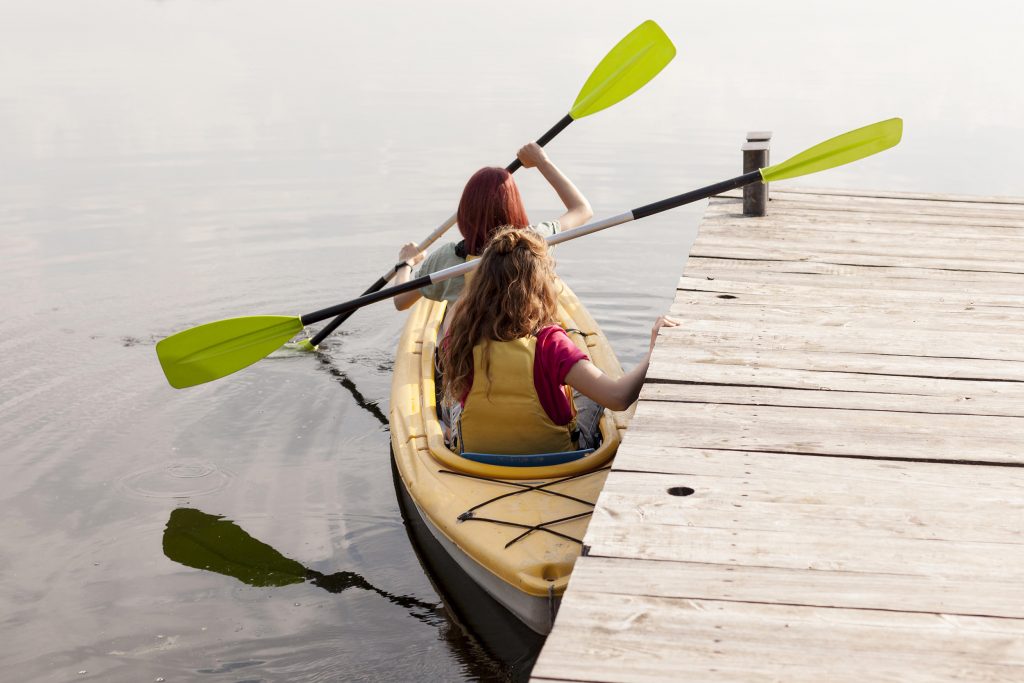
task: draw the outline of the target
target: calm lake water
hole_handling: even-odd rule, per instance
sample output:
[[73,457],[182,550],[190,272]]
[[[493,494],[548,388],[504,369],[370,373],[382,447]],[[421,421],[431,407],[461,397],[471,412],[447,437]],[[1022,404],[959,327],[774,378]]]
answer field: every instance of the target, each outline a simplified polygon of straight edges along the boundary
[[[314,355],[277,356],[221,381],[183,391],[168,388],[155,358],[156,340],[207,320],[261,313],[297,315],[356,296],[390,265],[401,242],[420,240],[452,212],[467,176],[482,165],[506,165],[522,143],[540,135],[565,114],[590,71],[615,42],[646,18],[656,19],[680,49],[677,59],[645,89],[613,108],[573,124],[548,149],[603,217],[738,174],[745,131],[773,130],[773,161],[841,132],[895,115],[905,117],[905,141],[894,151],[799,183],[809,186],[1022,196],[1024,94],[1017,73],[1024,60],[1024,11],[1019,4],[818,3],[536,2],[373,3],[166,0],[0,0],[0,477],[0,679],[12,681],[170,681],[499,680],[526,675],[531,654],[509,657],[447,615],[431,574],[424,572],[401,517],[392,480],[386,419],[394,347],[404,318],[385,303],[360,311]],[[642,356],[650,321],[670,303],[703,207],[695,206],[633,223],[559,248],[559,271],[599,319],[627,366]],[[238,542],[320,579],[266,587],[188,565],[166,535],[182,515],[199,515]],[[558,200],[535,171],[516,174],[533,221],[558,216]]]

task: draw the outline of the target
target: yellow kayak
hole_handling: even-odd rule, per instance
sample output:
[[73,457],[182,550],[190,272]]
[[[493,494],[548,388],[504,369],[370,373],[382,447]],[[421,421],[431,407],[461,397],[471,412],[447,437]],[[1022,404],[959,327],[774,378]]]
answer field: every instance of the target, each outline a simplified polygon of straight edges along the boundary
[[[390,415],[393,454],[400,481],[428,529],[465,572],[489,594],[537,633],[548,633],[576,559],[580,554],[587,525],[631,412],[604,412],[600,419],[601,444],[593,451],[548,455],[544,458],[508,456],[464,457],[446,448],[436,408],[434,362],[436,343],[446,304],[422,298],[412,309],[398,345],[393,378]],[[622,370],[606,338],[570,288],[560,281],[559,316],[571,339],[610,377],[622,376]]]

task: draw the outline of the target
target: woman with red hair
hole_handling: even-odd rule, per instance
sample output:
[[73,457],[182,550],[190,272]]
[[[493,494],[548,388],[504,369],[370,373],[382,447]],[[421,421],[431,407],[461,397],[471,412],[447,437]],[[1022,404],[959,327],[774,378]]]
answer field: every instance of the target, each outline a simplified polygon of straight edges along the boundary
[[[532,141],[518,151],[517,156],[524,168],[536,168],[557,193],[566,210],[557,220],[530,225],[518,188],[509,172],[503,168],[483,167],[471,177],[464,188],[457,213],[458,228],[463,238],[459,243],[448,243],[438,248],[424,260],[416,277],[426,275],[465,262],[468,258],[480,255],[498,228],[505,226],[530,229],[544,237],[582,225],[593,215],[589,202],[575,186],[553,163],[542,148]],[[393,300],[398,311],[407,309],[422,296],[438,301],[447,300],[450,306],[458,299],[464,285],[464,277],[458,277],[395,296]],[[399,260],[414,265],[424,259],[413,243],[407,243],[400,249]],[[412,273],[412,265],[400,267],[396,275],[396,284],[408,281]]]

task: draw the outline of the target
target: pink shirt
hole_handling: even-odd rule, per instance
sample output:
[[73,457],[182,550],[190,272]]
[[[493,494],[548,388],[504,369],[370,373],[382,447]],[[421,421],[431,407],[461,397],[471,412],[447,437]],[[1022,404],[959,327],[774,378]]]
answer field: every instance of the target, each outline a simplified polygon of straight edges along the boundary
[[581,360],[589,360],[588,356],[575,345],[561,327],[553,325],[541,329],[537,335],[536,353],[534,360],[534,384],[541,404],[554,423],[560,425],[568,424],[574,418],[569,401],[563,388],[567,374],[575,364]]

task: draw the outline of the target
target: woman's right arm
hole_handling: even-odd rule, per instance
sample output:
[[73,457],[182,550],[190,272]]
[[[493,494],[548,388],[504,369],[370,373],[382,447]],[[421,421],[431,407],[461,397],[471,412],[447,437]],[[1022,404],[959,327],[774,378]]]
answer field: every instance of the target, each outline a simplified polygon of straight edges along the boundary
[[[405,263],[397,270],[393,285],[398,285],[409,281],[414,266],[422,261],[425,257],[415,243],[406,243],[400,250],[398,260]],[[410,308],[422,295],[418,289],[396,295],[392,300],[397,310],[401,311]]]
[[612,379],[588,360],[581,360],[574,364],[565,377],[565,383],[602,406],[614,411],[624,411],[637,400],[644,382],[658,333],[661,328],[678,326],[679,322],[662,315],[657,319],[652,327],[649,351],[642,362],[618,379]]
[[588,201],[580,191],[548,157],[545,151],[535,142],[530,142],[519,150],[517,157],[525,168],[537,168],[556,192],[566,208],[566,212],[558,219],[562,230],[574,228],[585,224],[594,214]]

